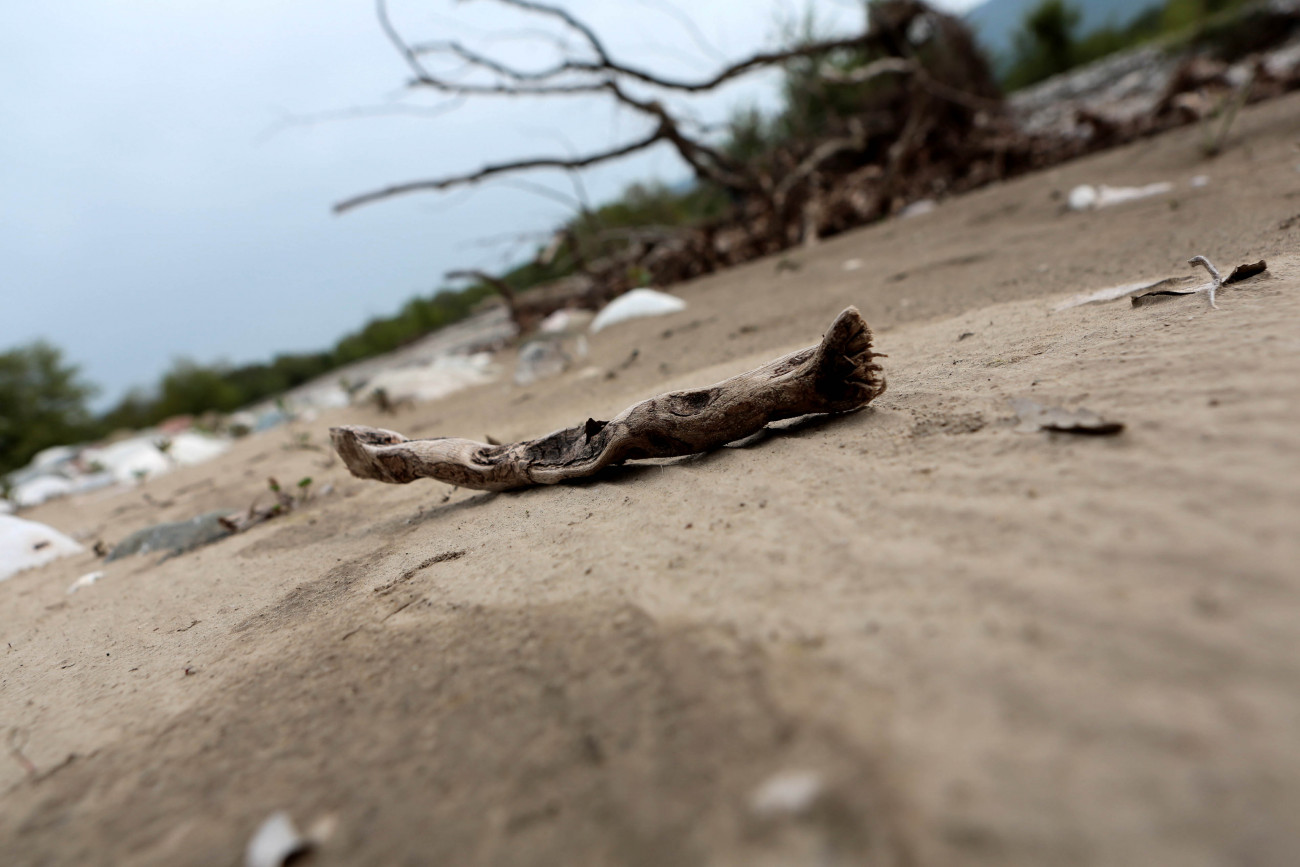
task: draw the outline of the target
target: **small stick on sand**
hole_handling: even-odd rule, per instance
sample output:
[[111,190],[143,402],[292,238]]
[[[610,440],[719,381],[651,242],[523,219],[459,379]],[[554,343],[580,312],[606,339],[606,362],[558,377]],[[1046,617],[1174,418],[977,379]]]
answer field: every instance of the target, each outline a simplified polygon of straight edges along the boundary
[[1218,309],[1216,301],[1216,296],[1217,290],[1223,285],[1223,280],[1219,272],[1209,260],[1204,256],[1199,255],[1189,260],[1188,264],[1195,268],[1198,264],[1205,268],[1211,277],[1211,283],[1208,288],[1208,294],[1210,305],[1213,309]]
[[771,422],[811,414],[848,412],[860,408],[885,391],[885,380],[871,347],[871,330],[855,308],[849,307],[836,318],[820,343],[706,388],[664,394],[636,404],[608,422],[594,420],[535,439],[500,446],[454,438],[410,439],[391,431],[360,426],[335,427],[329,432],[335,448],[353,475],[399,485],[425,477],[472,489],[500,491],[579,478],[628,460],[682,456],[712,449],[754,434]]

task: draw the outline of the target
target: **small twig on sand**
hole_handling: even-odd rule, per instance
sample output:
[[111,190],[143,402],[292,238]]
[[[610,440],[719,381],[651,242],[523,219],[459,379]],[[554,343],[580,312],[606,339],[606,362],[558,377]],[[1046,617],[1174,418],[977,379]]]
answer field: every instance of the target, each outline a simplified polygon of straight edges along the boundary
[[1223,280],[1219,272],[1211,262],[1204,256],[1199,255],[1189,260],[1188,264],[1194,267],[1199,265],[1205,268],[1208,272],[1212,281],[1208,289],[1208,295],[1211,308],[1218,309],[1216,301],[1216,296],[1217,290],[1223,285]]
[[811,414],[840,413],[858,409],[885,391],[885,380],[871,346],[871,331],[856,309],[849,307],[837,316],[820,343],[707,388],[665,394],[636,404],[609,421],[594,420],[533,440],[496,446],[463,439],[443,438],[412,440],[392,431],[358,426],[334,427],[330,433],[335,448],[353,475],[399,485],[426,477],[472,489],[501,491],[589,476],[604,468],[634,459],[677,457],[717,448],[758,432],[770,422]]

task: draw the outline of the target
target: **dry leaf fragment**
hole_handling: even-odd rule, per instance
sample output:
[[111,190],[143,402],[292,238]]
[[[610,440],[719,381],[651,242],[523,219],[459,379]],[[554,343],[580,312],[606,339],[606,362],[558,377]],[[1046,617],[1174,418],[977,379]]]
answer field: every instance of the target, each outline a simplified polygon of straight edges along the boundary
[[1252,264],[1244,264],[1237,266],[1224,282],[1224,285],[1229,285],[1249,279],[1267,270],[1267,265],[1265,260],[1261,260]]
[[1124,423],[1107,421],[1097,414],[1087,409],[1069,410],[1059,407],[1049,407],[1025,398],[1011,399],[1011,405],[1018,415],[1020,423],[1017,431],[1029,433],[1042,431],[1101,436],[1118,434],[1124,430]]

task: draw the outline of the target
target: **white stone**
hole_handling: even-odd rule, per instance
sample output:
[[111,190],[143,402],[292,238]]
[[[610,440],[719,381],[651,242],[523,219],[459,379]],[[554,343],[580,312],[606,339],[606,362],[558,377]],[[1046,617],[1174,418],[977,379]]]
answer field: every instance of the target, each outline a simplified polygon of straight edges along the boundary
[[814,806],[825,788],[820,775],[810,771],[783,771],[769,778],[755,790],[750,799],[750,807],[757,815],[771,817],[786,815],[793,816],[805,813]]
[[76,456],[78,448],[65,445],[49,447],[37,453],[30,462],[30,467],[39,469],[52,467],[70,460]]
[[184,432],[170,437],[171,444],[166,454],[180,465],[191,465],[205,462],[223,454],[231,447],[229,441],[193,432]]
[[431,363],[381,371],[367,383],[365,389],[368,394],[382,388],[390,401],[408,400],[430,401],[469,387],[492,381],[496,374],[489,353],[478,353],[471,355],[446,355],[436,357]]
[[310,845],[297,831],[290,817],[283,810],[275,813],[263,822],[248,844],[245,855],[245,867],[281,867],[293,856],[301,852]]
[[541,322],[538,328],[539,332],[545,334],[563,334],[584,329],[590,324],[594,316],[590,310],[560,309],[552,313]]
[[17,573],[44,565],[62,557],[82,552],[83,548],[69,537],[46,525],[9,515],[0,515],[0,580],[6,579]]
[[74,492],[75,488],[73,482],[63,476],[51,475],[41,475],[15,486],[10,495],[15,505],[21,508],[29,508],[40,504],[48,500],[67,495]]
[[119,482],[128,483],[167,472],[173,467],[167,457],[159,450],[150,437],[137,437],[99,448],[86,449],[82,458],[89,463],[99,464]]
[[918,217],[931,213],[937,209],[937,203],[931,199],[923,199],[911,203],[905,207],[899,212],[898,216],[903,219]]
[[1070,191],[1068,198],[1068,207],[1074,211],[1081,211],[1090,209],[1094,207],[1098,198],[1098,193],[1095,187],[1086,184],[1077,186]]
[[590,325],[590,332],[595,333],[614,324],[637,318],[659,316],[680,312],[687,308],[686,302],[675,296],[645,288],[638,288],[630,291],[613,300],[599,312]]
[[101,571],[95,571],[84,575],[79,578],[68,588],[67,593],[71,595],[79,590],[92,585],[101,579],[105,576],[105,572]]

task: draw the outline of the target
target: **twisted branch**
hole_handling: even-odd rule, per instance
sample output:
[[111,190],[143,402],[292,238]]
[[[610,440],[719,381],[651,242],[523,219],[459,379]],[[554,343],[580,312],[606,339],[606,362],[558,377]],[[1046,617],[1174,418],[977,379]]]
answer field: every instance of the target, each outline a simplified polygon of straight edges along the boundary
[[354,476],[401,485],[425,477],[468,488],[501,491],[580,478],[628,460],[674,457],[710,450],[754,434],[771,422],[816,413],[842,413],[860,408],[885,391],[885,380],[871,345],[871,330],[854,307],[841,312],[819,343],[707,388],[664,394],[636,404],[609,421],[592,420],[537,439],[497,446],[456,438],[410,440],[392,431],[359,426],[334,427],[330,432],[333,445]]
[[570,158],[547,157],[521,160],[487,165],[473,172],[438,179],[398,184],[347,199],[335,205],[333,209],[335,213],[341,213],[380,200],[400,195],[423,191],[440,191],[462,186],[469,186],[499,174],[538,169],[559,169],[574,170],[626,156],[646,148],[663,139],[663,135],[657,129],[653,134],[637,141],[602,152],[582,157]]
[[[786,49],[759,52],[724,67],[707,78],[693,81],[669,78],[614,60],[592,28],[560,7],[534,0],[493,0],[499,4],[552,19],[581,38],[590,49],[593,59],[566,57],[553,66],[536,71],[522,70],[449,39],[417,45],[407,42],[390,19],[385,0],[375,0],[380,27],[414,74],[410,85],[440,92],[458,100],[472,96],[564,96],[602,94],[654,121],[654,128],[644,137],[588,155],[565,158],[542,157],[491,164],[464,174],[397,184],[343,200],[334,206],[334,213],[342,213],[370,203],[415,192],[441,191],[474,184],[495,176],[541,169],[577,170],[625,157],[667,141],[697,174],[729,189],[758,192],[765,186],[744,166],[682,129],[682,122],[657,99],[638,98],[627,89],[630,83],[676,93],[702,94],[756,71],[805,57],[824,57],[840,50],[864,47],[869,36],[865,33],[846,38],[820,41]],[[459,82],[436,74],[423,61],[432,55],[453,58],[492,77],[493,81]],[[888,63],[881,71],[900,71]]]

